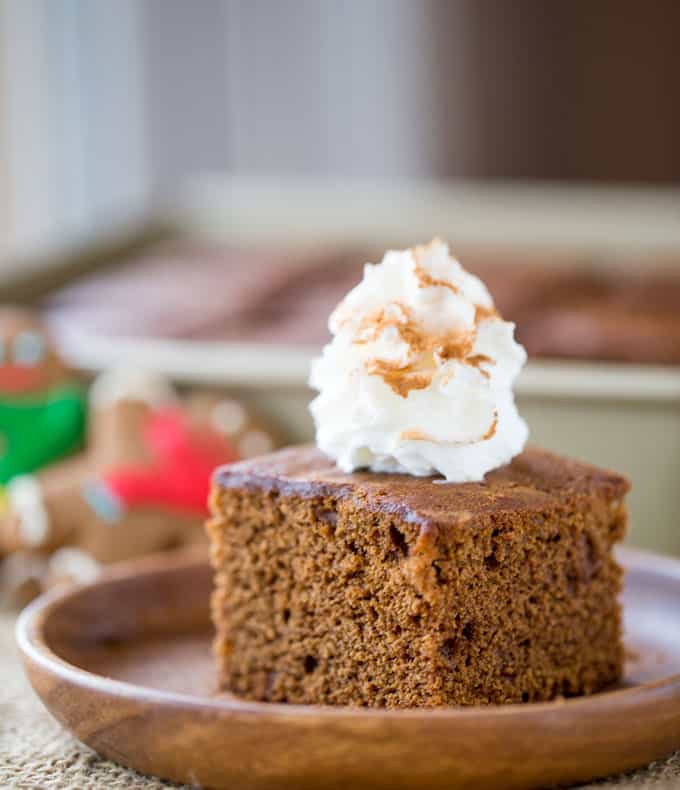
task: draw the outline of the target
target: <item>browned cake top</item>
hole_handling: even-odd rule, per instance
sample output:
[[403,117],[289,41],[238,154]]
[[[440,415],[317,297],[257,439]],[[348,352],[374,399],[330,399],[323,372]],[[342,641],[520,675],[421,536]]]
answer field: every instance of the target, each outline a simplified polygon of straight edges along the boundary
[[598,495],[608,499],[620,498],[629,490],[629,483],[623,476],[534,447],[529,447],[508,465],[487,474],[483,482],[449,484],[438,482],[441,478],[419,477],[403,474],[380,474],[369,472],[342,473],[335,463],[313,446],[297,446],[251,460],[222,467],[215,472],[214,482],[218,487],[275,490],[283,494],[304,497],[333,495],[360,497],[371,507],[396,514],[407,520],[421,524],[442,525],[467,521],[469,516],[509,512],[532,512],[553,508],[576,496]]

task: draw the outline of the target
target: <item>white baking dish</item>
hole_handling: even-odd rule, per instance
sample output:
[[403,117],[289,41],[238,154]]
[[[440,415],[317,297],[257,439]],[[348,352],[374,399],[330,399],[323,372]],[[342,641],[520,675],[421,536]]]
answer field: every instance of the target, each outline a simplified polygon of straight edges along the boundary
[[[626,190],[578,187],[411,184],[407,186],[253,182],[219,178],[196,183],[153,220],[179,233],[244,241],[293,241],[301,244],[334,241],[370,245],[401,245],[439,235],[450,240],[453,248],[518,249],[530,255],[551,251],[546,261],[571,255],[586,256],[601,266],[627,266],[653,256],[656,265],[675,266],[680,259],[680,190]],[[625,472],[633,481],[631,543],[680,555],[680,528],[675,521],[680,505],[680,369],[589,363],[531,361],[520,378],[517,389],[520,408],[529,423],[534,443]],[[67,354],[74,364],[89,372],[120,364],[157,370],[186,385],[205,385],[223,388],[247,398],[286,425],[291,441],[308,441],[312,436],[307,404],[311,394],[305,385],[312,349],[136,339],[113,339],[68,337]],[[63,250],[59,257],[60,281],[70,262]]]

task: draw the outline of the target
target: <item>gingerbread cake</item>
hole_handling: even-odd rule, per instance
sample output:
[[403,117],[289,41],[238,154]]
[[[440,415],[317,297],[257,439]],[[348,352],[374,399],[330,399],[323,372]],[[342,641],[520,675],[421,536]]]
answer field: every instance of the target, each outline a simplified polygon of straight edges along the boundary
[[362,279],[335,308],[328,322],[332,338],[312,364],[309,384],[319,392],[309,407],[316,426],[316,448],[294,448],[220,470],[213,479],[211,536],[216,588],[212,604],[221,687],[257,700],[398,707],[513,703],[592,693],[617,681],[622,671],[621,615],[618,600],[622,576],[612,551],[627,527],[623,499],[629,484],[621,476],[526,445],[529,430],[514,404],[513,384],[527,357],[514,335],[514,323],[503,320],[484,283],[462,267],[442,240],[386,254],[380,264],[366,264]]
[[343,473],[317,449],[302,446],[224,468],[215,475],[209,529],[217,584],[212,603],[221,687],[249,698],[267,701],[401,707],[521,702],[592,693],[616,682],[621,677],[623,656],[619,595],[622,573],[611,550],[627,529],[623,498],[629,486],[623,477],[531,447],[508,465],[488,473],[484,482],[442,485],[432,479],[365,472]]
[[[83,336],[172,338],[259,344],[283,344],[311,346],[327,339],[326,317],[334,305],[361,277],[361,257],[347,245],[315,249],[274,249],[177,240],[151,244],[141,252],[77,279],[51,293],[43,305],[50,324],[64,341]],[[473,246],[466,257],[468,267],[488,284],[503,315],[517,323],[517,336],[532,356],[652,364],[680,364],[680,280],[671,261],[657,257],[615,267],[601,266],[598,258],[554,251],[528,255],[512,249],[490,252]],[[187,305],[186,292],[196,295],[192,303]]]

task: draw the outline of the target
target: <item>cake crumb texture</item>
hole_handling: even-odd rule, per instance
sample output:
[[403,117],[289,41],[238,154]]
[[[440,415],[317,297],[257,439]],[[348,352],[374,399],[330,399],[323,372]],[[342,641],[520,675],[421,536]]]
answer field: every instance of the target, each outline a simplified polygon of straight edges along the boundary
[[294,448],[224,468],[215,475],[212,497],[213,516],[208,524],[216,583],[212,604],[221,687],[247,698],[265,701],[399,707],[514,703],[593,693],[621,679],[623,660],[619,595],[623,575],[611,548],[624,537],[627,520],[624,498],[629,483],[618,475],[532,448],[479,483],[441,485],[428,478],[362,473],[344,474],[314,448]]

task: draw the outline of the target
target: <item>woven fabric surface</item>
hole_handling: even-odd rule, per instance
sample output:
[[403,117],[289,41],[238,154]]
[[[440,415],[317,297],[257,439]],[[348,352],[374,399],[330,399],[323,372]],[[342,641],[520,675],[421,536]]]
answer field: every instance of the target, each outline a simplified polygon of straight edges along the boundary
[[[156,790],[162,788],[177,788],[181,786],[137,774],[100,757],[70,736],[46,711],[30,688],[21,668],[14,640],[14,616],[0,613],[0,788],[17,788],[28,790]],[[661,790],[680,789],[680,751],[672,756],[626,776],[615,777],[581,787],[602,789],[613,788],[624,790]]]

